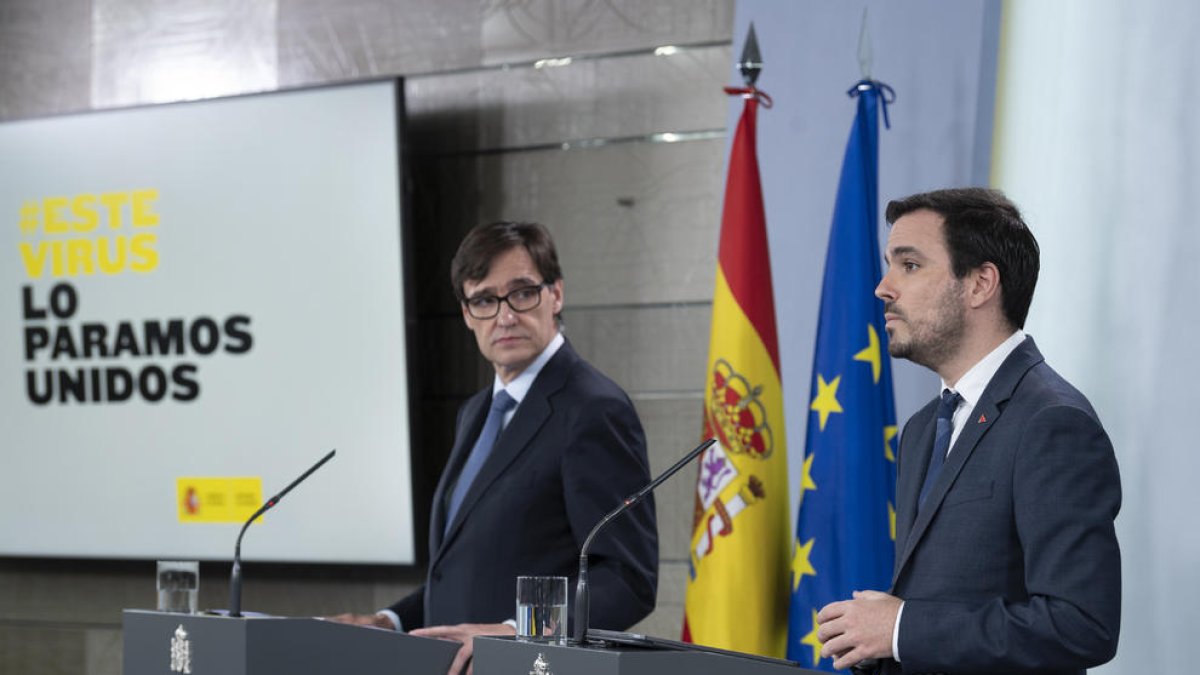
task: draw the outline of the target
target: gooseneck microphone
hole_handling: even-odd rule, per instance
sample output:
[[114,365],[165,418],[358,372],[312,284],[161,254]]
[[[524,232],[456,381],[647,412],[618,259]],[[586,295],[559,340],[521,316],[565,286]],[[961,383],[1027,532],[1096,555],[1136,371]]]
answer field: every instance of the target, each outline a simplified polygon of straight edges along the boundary
[[589,618],[588,560],[587,553],[594,538],[609,522],[635,505],[662,483],[671,477],[701,453],[716,442],[716,438],[709,438],[693,449],[689,453],[636,493],[624,499],[621,505],[608,514],[595,525],[585,540],[581,548],[578,579],[575,593],[574,632],[571,644],[582,645],[586,640]]
[[265,512],[273,507],[289,492],[332,458],[337,453],[335,448],[306,471],[275,496],[267,500],[244,524],[239,534],[236,542],[230,584],[230,598],[228,615],[232,617],[240,617],[242,575],[240,563],[240,548],[243,536],[250,525]]

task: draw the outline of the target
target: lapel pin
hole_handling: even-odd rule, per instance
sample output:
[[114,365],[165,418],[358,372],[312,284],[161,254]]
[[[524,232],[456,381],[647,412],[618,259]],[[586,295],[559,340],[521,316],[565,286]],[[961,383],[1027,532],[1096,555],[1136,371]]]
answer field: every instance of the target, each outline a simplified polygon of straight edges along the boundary
[[977,422],[978,424],[982,424],[987,422],[986,418],[984,414],[981,414]]

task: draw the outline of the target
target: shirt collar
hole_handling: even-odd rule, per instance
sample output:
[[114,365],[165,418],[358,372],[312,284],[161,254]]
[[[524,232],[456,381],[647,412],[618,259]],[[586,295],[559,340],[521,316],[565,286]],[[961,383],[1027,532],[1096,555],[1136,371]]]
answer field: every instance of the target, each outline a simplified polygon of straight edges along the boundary
[[493,388],[493,397],[501,390],[505,390],[519,405],[528,392],[540,371],[566,341],[559,331],[548,345],[528,367],[509,383],[505,385],[497,373],[494,379]]
[[[985,389],[1008,356],[1025,340],[1026,334],[1019,329],[968,370],[958,381],[953,389],[963,397],[964,401],[969,408],[974,408]],[[941,383],[943,390],[949,388],[943,379]]]

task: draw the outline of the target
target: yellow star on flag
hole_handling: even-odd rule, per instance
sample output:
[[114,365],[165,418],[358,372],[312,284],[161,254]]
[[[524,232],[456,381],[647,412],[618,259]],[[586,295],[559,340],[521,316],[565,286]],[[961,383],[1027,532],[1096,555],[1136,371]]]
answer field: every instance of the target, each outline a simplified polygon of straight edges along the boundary
[[811,551],[815,541],[814,537],[802,545],[797,538],[794,545],[795,549],[791,567],[793,578],[792,576],[793,593],[797,590],[802,578],[806,574],[812,576],[816,576],[817,574],[809,559]]
[[843,408],[836,398],[837,389],[840,383],[840,375],[827,383],[822,376],[818,373],[818,394],[811,403],[810,409],[819,412],[819,425],[821,432],[825,428],[828,417],[832,413],[843,413]]
[[896,536],[896,511],[893,504],[890,500],[888,503],[888,508],[890,539],[895,542]]
[[884,450],[885,458],[890,462],[895,463],[896,459],[894,452],[892,449],[891,442],[898,434],[898,426],[894,425],[885,425],[883,429],[884,443]]
[[818,612],[814,608],[812,611],[812,630],[802,638],[800,642],[811,647],[813,651],[812,666],[816,667],[820,660],[820,652],[823,645],[818,638],[818,633],[819,625],[817,619]]
[[872,324],[868,324],[868,346],[857,353],[853,356],[854,360],[862,361],[870,364],[872,369],[873,380],[877,385],[880,378],[882,361],[881,360],[880,342],[876,330]]
[[806,491],[812,490],[813,491],[817,490],[817,486],[811,476],[812,464],[814,460],[815,454],[810,452],[805,458],[802,465],[802,472],[800,490],[801,488],[801,496]]

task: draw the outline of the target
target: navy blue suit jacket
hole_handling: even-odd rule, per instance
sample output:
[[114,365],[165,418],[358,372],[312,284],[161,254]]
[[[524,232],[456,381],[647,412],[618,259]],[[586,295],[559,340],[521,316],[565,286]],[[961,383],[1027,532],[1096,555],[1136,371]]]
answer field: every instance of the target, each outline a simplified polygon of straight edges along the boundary
[[[447,497],[482,427],[491,402],[491,386],[477,393],[459,409],[454,446],[436,491],[431,511],[430,558],[425,585],[391,607],[406,628],[461,623],[498,623],[515,617],[515,584],[517,575],[557,575],[569,577],[572,602],[580,549],[590,529],[625,498],[650,482],[645,436],[631,401],[617,385],[579,357],[568,342],[543,367],[475,480],[447,531],[445,521]],[[646,616],[655,606],[658,562],[657,530],[653,501],[649,499],[615,520],[593,542],[589,552],[590,626],[623,631]]]
[[1028,338],[1003,362],[972,412],[919,512],[916,504],[932,451],[937,400],[922,408],[904,427],[898,458],[896,557],[892,592],[905,600],[898,637],[900,664],[885,660],[883,671],[910,673],[1032,673],[1073,675],[1113,658],[1118,640],[1121,590],[1120,555],[1113,524],[1121,499],[1118,469],[1111,443],[1089,401],[1045,363],[1032,338]]

